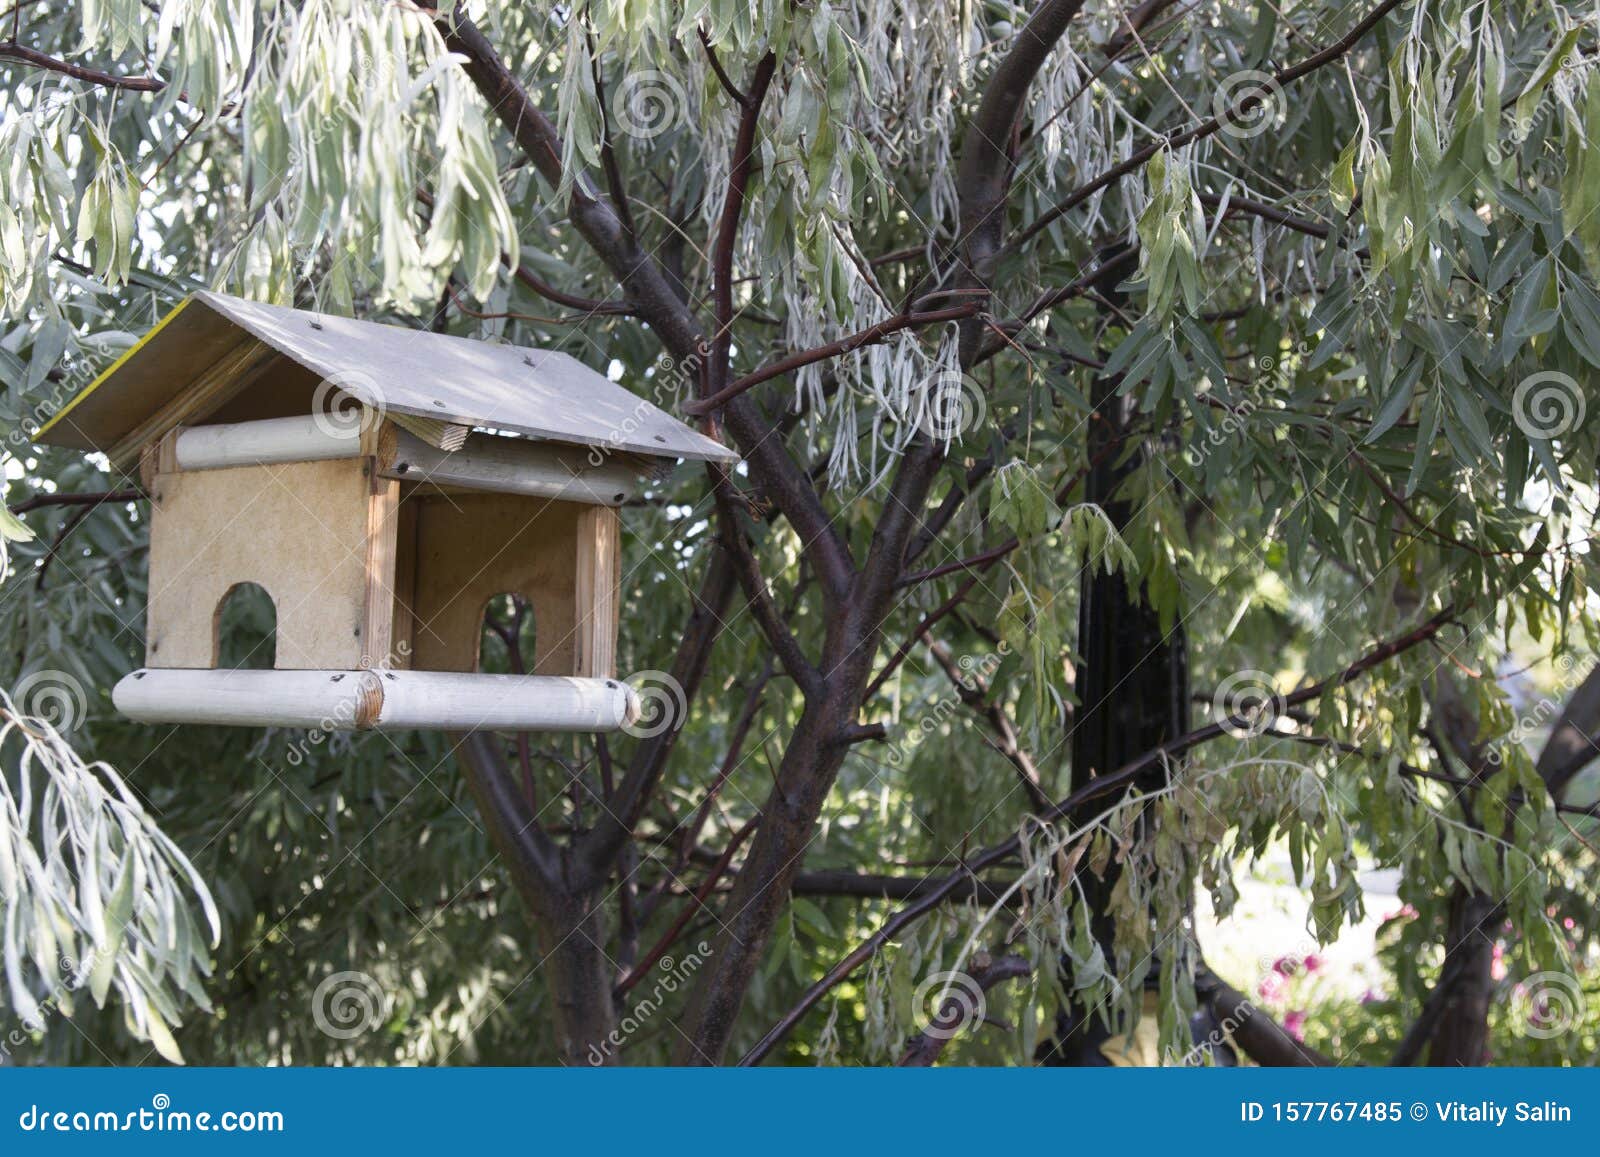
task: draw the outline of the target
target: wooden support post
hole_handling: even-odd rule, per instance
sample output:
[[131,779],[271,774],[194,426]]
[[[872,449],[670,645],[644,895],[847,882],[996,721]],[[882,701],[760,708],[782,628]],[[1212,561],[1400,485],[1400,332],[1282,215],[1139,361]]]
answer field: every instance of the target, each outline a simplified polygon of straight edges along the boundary
[[612,507],[588,506],[580,513],[577,524],[576,549],[575,631],[576,635],[575,673],[581,677],[612,678],[616,671],[617,628],[620,609],[620,523],[618,512]]
[[367,510],[365,567],[366,573],[362,635],[362,666],[366,668],[388,668],[405,665],[395,659],[394,627],[396,601],[395,578],[398,558],[400,483],[378,476],[375,458],[366,458],[364,466],[371,484]]

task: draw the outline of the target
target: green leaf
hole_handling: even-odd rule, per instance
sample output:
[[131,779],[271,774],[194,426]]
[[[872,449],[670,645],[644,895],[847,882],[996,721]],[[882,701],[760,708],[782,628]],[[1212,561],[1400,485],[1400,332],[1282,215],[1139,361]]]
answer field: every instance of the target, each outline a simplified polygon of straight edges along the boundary
[[1424,359],[1417,355],[1396,375],[1388,393],[1375,413],[1372,424],[1363,440],[1363,445],[1374,442],[1395,425],[1408,409],[1417,383],[1422,373]]
[[137,872],[137,857],[129,853],[124,859],[115,888],[105,911],[106,933],[104,941],[94,946],[94,964],[89,977],[90,991],[98,1007],[103,1007],[120,956],[127,927],[132,915]]

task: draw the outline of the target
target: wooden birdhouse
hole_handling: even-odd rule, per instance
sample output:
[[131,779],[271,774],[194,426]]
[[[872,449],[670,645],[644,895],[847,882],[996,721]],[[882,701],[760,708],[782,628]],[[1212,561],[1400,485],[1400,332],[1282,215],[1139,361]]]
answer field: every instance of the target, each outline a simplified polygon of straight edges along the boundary
[[[345,729],[388,728],[601,731],[621,728],[637,713],[637,698],[615,670],[621,530],[618,509],[644,476],[682,459],[733,461],[738,456],[565,354],[477,341],[261,304],[203,291],[190,297],[39,430],[39,441],[105,453],[117,469],[138,469],[151,502],[146,666],[119,681],[112,696],[119,711],[138,721]],[[273,669],[218,669],[223,605],[242,584],[257,584],[271,598],[276,618]],[[538,627],[530,675],[481,672],[479,646],[486,605],[506,594],[520,596]]]

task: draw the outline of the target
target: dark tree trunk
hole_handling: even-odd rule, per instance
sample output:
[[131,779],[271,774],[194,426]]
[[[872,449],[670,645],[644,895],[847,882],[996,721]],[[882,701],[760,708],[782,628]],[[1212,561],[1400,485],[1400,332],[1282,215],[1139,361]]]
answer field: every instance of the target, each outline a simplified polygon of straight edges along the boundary
[[1435,1066],[1479,1066],[1486,1063],[1488,1046],[1488,1015],[1493,993],[1492,962],[1498,916],[1495,903],[1489,898],[1470,891],[1458,883],[1452,896],[1445,966],[1455,977],[1432,1039],[1428,1062]]
[[[1086,560],[1080,576],[1079,659],[1075,688],[1079,704],[1071,730],[1071,787],[1075,792],[1096,776],[1108,773],[1189,730],[1188,667],[1181,623],[1164,635],[1157,612],[1145,601],[1143,588],[1133,589],[1121,572],[1107,574],[1092,560]],[[1118,396],[1119,378],[1100,377],[1092,385],[1093,418],[1087,425],[1087,455],[1091,466],[1084,482],[1084,501],[1099,504],[1120,532],[1127,526],[1134,511],[1117,492],[1142,459],[1142,450],[1128,454],[1126,444],[1137,414],[1131,396]],[[1076,1008],[1058,1016],[1056,1037],[1039,1058],[1047,1065],[1104,1065],[1098,1049],[1110,1032],[1097,1010]],[[1104,908],[1116,878],[1112,867],[1102,877],[1082,868],[1079,875],[1094,918],[1093,933],[1111,962],[1115,928]],[[1117,246],[1100,253],[1100,266],[1115,269],[1114,279],[1119,281],[1129,268]],[[1147,791],[1164,783],[1165,771],[1158,763],[1136,781],[1136,790]],[[1112,283],[1100,287],[1103,296],[1114,302],[1120,297]],[[1083,820],[1106,806],[1101,800],[1073,820]],[[1070,976],[1064,977],[1066,991],[1074,991]]]
[[468,780],[493,844],[507,860],[511,877],[533,921],[539,955],[553,1001],[553,1021],[563,1064],[618,1063],[616,1048],[606,1049],[617,1021],[612,992],[614,977],[605,951],[606,935],[600,902],[605,893],[600,887],[578,883],[569,852],[548,839],[508,768],[495,738],[476,732],[469,736],[453,736]]

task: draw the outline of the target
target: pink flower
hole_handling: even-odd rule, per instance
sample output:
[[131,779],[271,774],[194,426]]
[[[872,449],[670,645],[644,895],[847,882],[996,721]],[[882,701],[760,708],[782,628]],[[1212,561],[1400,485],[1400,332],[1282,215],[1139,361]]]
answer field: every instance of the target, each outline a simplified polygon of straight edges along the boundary
[[1258,994],[1263,1001],[1275,1002],[1283,997],[1283,977],[1275,971],[1266,975],[1258,985]]
[[1575,927],[1575,919],[1568,917],[1563,919],[1562,923],[1564,928],[1569,931],[1573,930]]
[[1324,962],[1315,954],[1310,954],[1305,957],[1302,963],[1307,974],[1312,974],[1318,971],[1322,966]]
[[1493,947],[1492,953],[1491,976],[1496,981],[1502,980],[1508,975],[1508,969],[1504,959],[1504,950],[1502,944],[1496,943]]
[[1306,1014],[1299,1010],[1294,1010],[1287,1013],[1284,1018],[1284,1029],[1298,1041],[1303,1042]]
[[1290,955],[1279,956],[1272,966],[1274,972],[1283,977],[1295,976],[1299,971],[1301,962],[1297,957]]
[[1373,989],[1367,988],[1359,1000],[1362,1005],[1368,1005],[1379,1002],[1385,998],[1382,995]]

